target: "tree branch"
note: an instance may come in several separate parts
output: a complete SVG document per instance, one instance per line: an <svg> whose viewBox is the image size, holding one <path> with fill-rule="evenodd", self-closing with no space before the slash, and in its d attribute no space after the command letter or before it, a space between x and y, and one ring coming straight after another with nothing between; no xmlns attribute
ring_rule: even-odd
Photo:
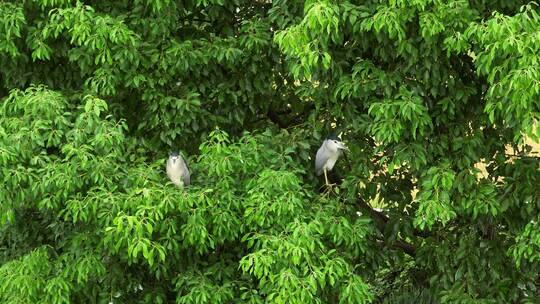
<svg viewBox="0 0 540 304"><path fill-rule="evenodd" d="M369 215L374 221L377 227L380 231L384 231L384 229L388 221L388 218L381 212L375 210L369 206L365 200L359 197L358 197L356 201L359 206L363 211L367 211Z"/></svg>
<svg viewBox="0 0 540 304"><path fill-rule="evenodd" d="M392 245L395 247L402 250L402 251L406 253L410 256L414 258L416 254L416 247L411 244L405 242L400 240L398 240Z"/></svg>
<svg viewBox="0 0 540 304"><path fill-rule="evenodd" d="M358 197L356 201L361 210L366 211L370 217L374 222L379 231L384 233L387 224L389 220L383 213L375 210L369 206L365 200L360 197ZM416 247L402 240L398 240L388 245L396 248L401 250L407 254L414 258L416 253ZM383 241L387 243L384 239Z"/></svg>
<svg viewBox="0 0 540 304"><path fill-rule="evenodd" d="M270 109L269 109L267 113L267 117L274 123L278 125L279 127L283 129L287 128L287 124L284 123L281 119L277 113Z"/></svg>

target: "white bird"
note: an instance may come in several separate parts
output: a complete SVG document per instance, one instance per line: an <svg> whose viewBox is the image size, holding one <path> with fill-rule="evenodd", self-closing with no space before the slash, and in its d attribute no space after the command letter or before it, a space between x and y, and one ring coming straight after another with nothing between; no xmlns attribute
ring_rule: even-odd
<svg viewBox="0 0 540 304"><path fill-rule="evenodd" d="M166 165L166 171L167 175L174 185L179 186L177 187L189 186L190 182L190 173L188 167L186 163L180 154L176 152L170 153L170 155Z"/></svg>
<svg viewBox="0 0 540 304"><path fill-rule="evenodd" d="M318 149L315 160L315 167L317 176L319 176L324 172L326 185L330 186L327 175L327 171L331 171L340 155L344 152L341 151L349 149L345 145L340 138L334 135L329 135L323 142L320 148Z"/></svg>

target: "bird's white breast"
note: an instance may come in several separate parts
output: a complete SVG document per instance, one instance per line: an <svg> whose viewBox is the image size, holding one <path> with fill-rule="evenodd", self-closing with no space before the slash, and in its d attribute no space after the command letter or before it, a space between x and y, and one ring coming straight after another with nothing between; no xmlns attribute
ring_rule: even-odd
<svg viewBox="0 0 540 304"><path fill-rule="evenodd" d="M335 153L336 154L331 154L324 166L328 172L329 171L332 170L339 156L339 154Z"/></svg>
<svg viewBox="0 0 540 304"><path fill-rule="evenodd" d="M166 171L168 176L175 185L179 186L179 185L184 182L182 180L183 170L179 160L175 162L169 161L169 163Z"/></svg>

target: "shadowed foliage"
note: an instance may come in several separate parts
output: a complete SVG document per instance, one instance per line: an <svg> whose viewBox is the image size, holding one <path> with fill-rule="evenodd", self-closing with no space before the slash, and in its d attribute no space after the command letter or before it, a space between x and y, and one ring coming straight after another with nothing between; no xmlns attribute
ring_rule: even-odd
<svg viewBox="0 0 540 304"><path fill-rule="evenodd" d="M440 0L295 1L289 0L145 0L95 1L29 0L0 2L0 303L536 303L540 295L540 204L538 159L527 142L539 139L540 89L540 7L530 1ZM330 174L337 186L328 192L314 173L314 155L326 134L337 133L350 149ZM191 173L191 186L182 190L171 185L163 167L170 150L186 154Z"/></svg>

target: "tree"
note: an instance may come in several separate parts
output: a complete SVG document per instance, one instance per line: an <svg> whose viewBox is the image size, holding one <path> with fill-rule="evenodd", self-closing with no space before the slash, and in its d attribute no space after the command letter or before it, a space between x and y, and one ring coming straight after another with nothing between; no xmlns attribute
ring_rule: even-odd
<svg viewBox="0 0 540 304"><path fill-rule="evenodd" d="M540 196L535 186L540 180L537 161L527 140L538 140L539 96L538 42L539 6L528 1L439 0L315 1L168 0L94 1L0 1L0 180L0 301L7 303L231 303L535 303L540 295ZM332 178L340 185L327 193L313 171L313 156L325 134L339 132L352 150L337 165ZM170 185L164 173L164 160L169 151L180 148L188 157L193 184L183 191Z"/></svg>

